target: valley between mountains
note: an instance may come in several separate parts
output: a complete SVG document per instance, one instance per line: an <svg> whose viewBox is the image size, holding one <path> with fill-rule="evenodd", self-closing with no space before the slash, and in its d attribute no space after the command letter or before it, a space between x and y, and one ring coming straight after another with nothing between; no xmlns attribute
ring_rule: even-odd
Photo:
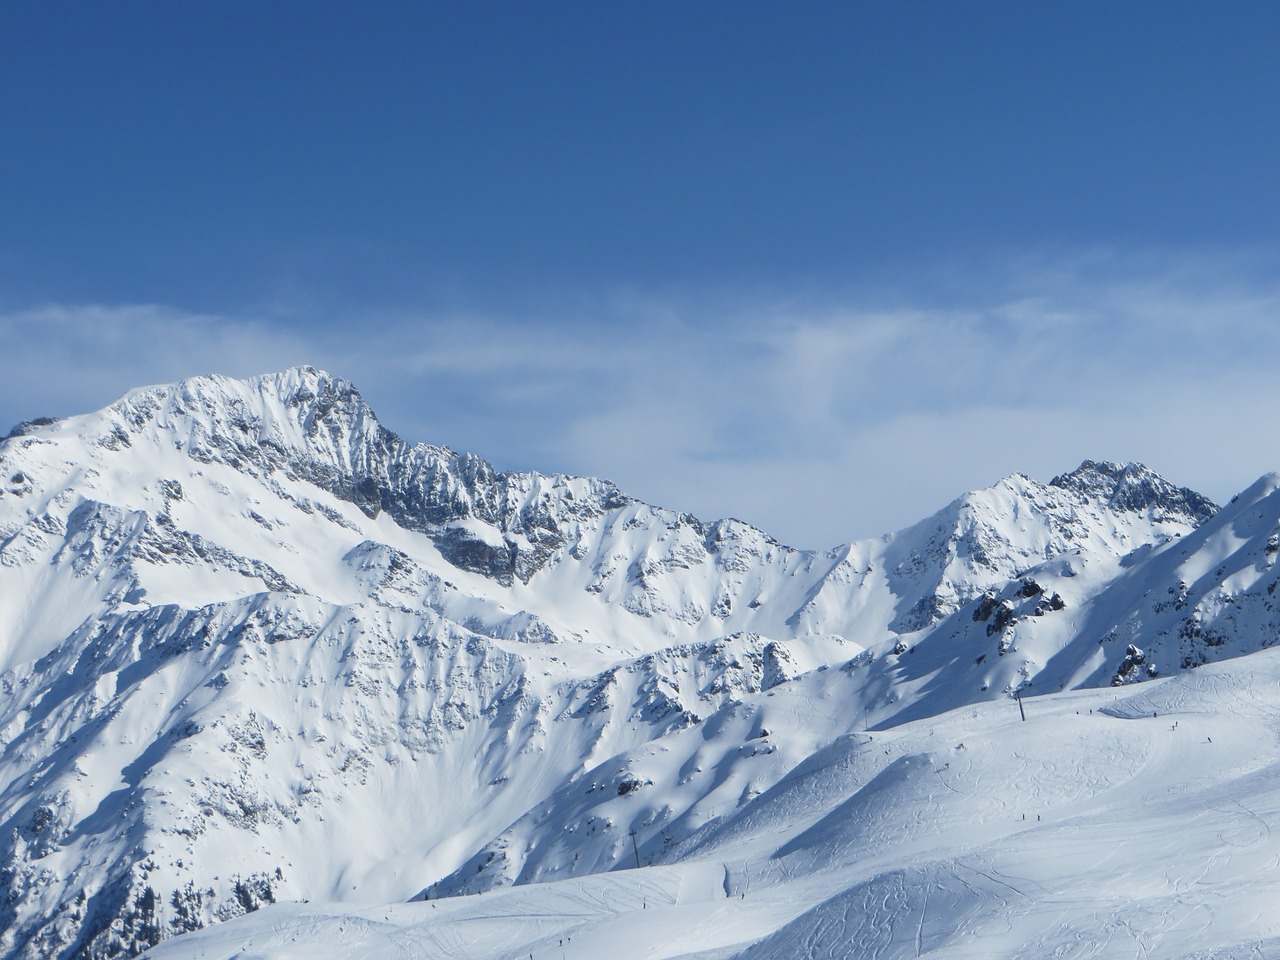
<svg viewBox="0 0 1280 960"><path fill-rule="evenodd" d="M0 958L214 957L692 958L1280 957L1280 653L1280 476L1268 474L1221 507L1139 465L1089 461L1045 483L1018 474L962 496L905 531L821 550L794 550L740 520L705 521L640 502L605 480L499 471L478 457L398 438L344 379L305 366L246 380L207 376L134 391L96 414L19 424L0 444Z"/></svg>

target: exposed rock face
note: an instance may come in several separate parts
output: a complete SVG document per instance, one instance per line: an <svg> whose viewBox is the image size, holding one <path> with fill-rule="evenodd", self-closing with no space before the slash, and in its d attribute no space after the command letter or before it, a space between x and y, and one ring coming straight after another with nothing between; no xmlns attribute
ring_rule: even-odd
<svg viewBox="0 0 1280 960"><path fill-rule="evenodd" d="M1177 487L1143 465L1134 463L1121 464L1085 460L1075 471L1053 478L1049 485L1074 492L1086 502L1099 502L1112 511L1143 514L1162 522L1182 523L1199 526L1215 514L1219 508L1201 494L1184 487Z"/></svg>

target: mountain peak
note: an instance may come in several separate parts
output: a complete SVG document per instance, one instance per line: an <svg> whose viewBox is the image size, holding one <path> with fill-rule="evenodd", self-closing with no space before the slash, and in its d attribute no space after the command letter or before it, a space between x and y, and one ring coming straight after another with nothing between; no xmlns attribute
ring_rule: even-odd
<svg viewBox="0 0 1280 960"><path fill-rule="evenodd" d="M347 458L351 442L385 432L372 410L351 382L306 365L243 379L217 374L192 377L174 383L133 390L105 410L111 429L136 434L153 428L174 435L194 452L205 448L234 449L243 457L259 446L316 453L318 447L326 459L332 459L340 450Z"/></svg>
<svg viewBox="0 0 1280 960"><path fill-rule="evenodd" d="M279 396L283 401L301 395L339 391L359 397L359 393L354 384L344 378L307 364L303 364L276 371L247 378L244 382L253 385L262 393ZM229 378L214 377L215 381Z"/></svg>
<svg viewBox="0 0 1280 960"><path fill-rule="evenodd" d="M1148 514L1156 518L1179 519L1198 525L1212 517L1219 509L1212 501L1192 489L1177 486L1141 463L1084 460L1074 471L1053 478L1049 485L1076 493L1087 501L1098 500L1115 510Z"/></svg>
<svg viewBox="0 0 1280 960"><path fill-rule="evenodd" d="M175 413L196 415L200 411L229 406L246 406L257 407L277 401L287 408L297 408L320 398L331 400L340 398L359 405L367 415L372 412L351 382L308 365L301 365L242 379L220 374L211 374L189 377L173 383L148 386L130 391L108 409L116 412L168 406Z"/></svg>
<svg viewBox="0 0 1280 960"><path fill-rule="evenodd" d="M376 417L351 382L306 364L242 379L220 374L197 375L174 382L133 388L100 412L69 418L79 425L88 420L100 420L109 434L134 434L154 421L162 428L170 428L182 421L193 427L192 421L203 421L204 427L222 427L227 417L238 422L274 420L279 427L279 418L263 417L264 411L271 406L296 414L288 418L305 423L334 409L358 416L359 420L376 422ZM1 440L12 439L67 423L67 418L41 417L16 424Z"/></svg>

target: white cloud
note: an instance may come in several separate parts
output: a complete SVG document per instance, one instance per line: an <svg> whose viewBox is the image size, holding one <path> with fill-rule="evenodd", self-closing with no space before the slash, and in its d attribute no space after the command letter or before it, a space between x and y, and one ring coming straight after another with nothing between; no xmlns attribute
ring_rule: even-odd
<svg viewBox="0 0 1280 960"><path fill-rule="evenodd" d="M631 292L598 302L595 316L560 318L547 309L517 317L467 316L287 319L198 316L160 307L47 307L0 317L0 412L11 420L96 408L133 386L212 371L243 375L309 361L355 380L389 426L408 437L475 451L506 467L603 474L640 497L705 516L737 515L788 541L815 546L877 534L917 520L963 491L1018 470L1044 479L1087 458L1141 459L1171 478L1222 499L1280 463L1271 420L1280 347L1280 284L1222 257L1121 259L1113 255L1067 258L976 275L951 307L920 296L921 306L863 307L856 296L766 301L731 297L642 297Z"/></svg>
<svg viewBox="0 0 1280 960"><path fill-rule="evenodd" d="M0 412L12 421L43 415L68 415L102 407L132 387L175 380L194 373L211 372L245 375L304 362L311 349L304 334L259 323L189 313L152 305L100 306L48 305L0 317Z"/></svg>

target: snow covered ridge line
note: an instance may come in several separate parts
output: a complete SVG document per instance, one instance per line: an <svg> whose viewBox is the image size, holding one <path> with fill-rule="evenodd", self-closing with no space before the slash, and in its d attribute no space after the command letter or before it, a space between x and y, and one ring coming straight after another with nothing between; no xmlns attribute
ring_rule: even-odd
<svg viewBox="0 0 1280 960"><path fill-rule="evenodd" d="M402 440L382 426L350 383L306 367L242 381L210 376L136 391L97 414L23 425L0 444L0 955L0 959L112 957L288 900L389 902L591 877L654 861L683 869L743 830L759 800L854 737L1021 694L1129 684L1262 649L1280 636L1276 612L1277 477L1264 478L1223 509L1137 465L1090 462L1045 484L1017 475L961 497L908 530L827 550L793 550L739 520L704 522L634 500L603 480L498 472L478 457ZM820 789L857 792L862 781L833 781ZM717 861L710 887L734 886Z"/></svg>
<svg viewBox="0 0 1280 960"><path fill-rule="evenodd" d="M353 385L307 366L241 381L216 376L192 378L174 385L137 389L100 413L61 424L35 421L16 428L17 436L39 435L50 429L88 430L88 439L110 450L165 435L194 461L228 465L243 473L265 478L277 473L311 483L354 505L371 518L386 510L401 526L435 534L439 548L458 565L509 583L515 576L526 581L561 541L559 526L567 520L622 504L627 500L610 483L500 473L477 457L426 444L410 446L381 425ZM474 516L504 534L497 544L472 537L466 527L447 527L449 520ZM570 496L555 498L555 514L540 509L557 486Z"/></svg>

